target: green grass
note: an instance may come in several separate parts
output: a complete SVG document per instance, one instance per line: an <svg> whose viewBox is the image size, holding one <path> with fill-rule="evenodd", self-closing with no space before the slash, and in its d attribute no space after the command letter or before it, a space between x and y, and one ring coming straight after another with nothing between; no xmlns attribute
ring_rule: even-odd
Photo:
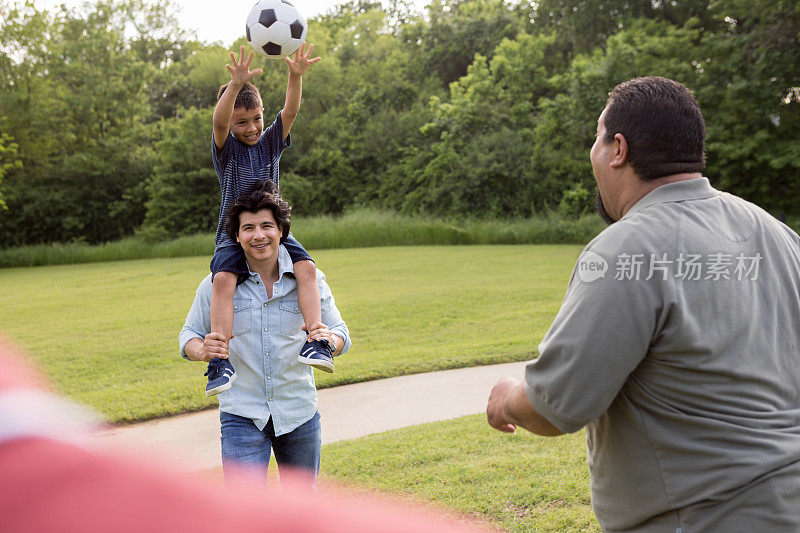
<svg viewBox="0 0 800 533"><path fill-rule="evenodd" d="M295 219L292 223L292 232L307 249L319 250L324 249L422 245L536 244L586 244L605 227L597 216L586 215L576 219L563 218L554 212L520 220L448 220L416 216L407 216L390 212L360 209L338 216L325 216ZM213 250L214 235L209 233L180 237L166 242L152 243L138 236L125 238L114 242L92 246L81 243L38 245L0 249L0 268L71 264L124 260L202 256L209 256ZM790 217L788 222L796 231L800 231L800 217Z"/></svg>
<svg viewBox="0 0 800 533"><path fill-rule="evenodd" d="M315 249L369 247L393 245L509 244L585 244L600 232L605 225L595 216L589 215L576 219L567 219L554 214L542 215L526 219L510 220L446 220L427 217L412 217L389 212L362 209L351 212L339 217L321 217L300 219L292 225L293 234L306 246Z"/></svg>
<svg viewBox="0 0 800 533"><path fill-rule="evenodd" d="M321 471L323 477L388 492L402 498L406 493L467 515L488 519L495 524L512 531L564 532L571 531L601 531L590 507L589 480L583 432L556 438L538 437L520 429L515 436L498 432L486 425L485 415L475 415L447 421L421 425L328 445L323 448Z"/></svg>
<svg viewBox="0 0 800 533"><path fill-rule="evenodd" d="M321 269L325 271L338 305L350 329L355 346L338 360L335 374L317 374L318 387L323 387L419 372L530 359L557 310L581 246L522 246L396 247L312 251ZM208 256L0 270L0 328L34 357L60 392L99 411L110 420L120 422L136 421L215 406L217 400L204 397L204 365L184 361L177 354L177 335L193 299L196 286L207 275Z"/></svg>
<svg viewBox="0 0 800 533"><path fill-rule="evenodd" d="M142 259L182 257L204 255L209 255L213 252L214 242L214 234L197 234L199 235L184 236L167 242L150 243L138 237L127 237L118 241L94 246L78 243L58 243L16 247L0 250L0 268L74 264Z"/></svg>
<svg viewBox="0 0 800 533"><path fill-rule="evenodd" d="M585 244L603 229L603 225L596 216L585 216L579 219L569 220L553 214L515 221L485 220L454 221L401 215L390 212L367 210L357 210L341 216L326 216L296 219L292 223L292 232L308 250L409 245L515 244ZM214 234L200 234L154 244L140 237L128 237L119 241L93 246L79 243L24 246L0 250L0 268L69 264L123 260L201 256L208 256L213 252Z"/></svg>

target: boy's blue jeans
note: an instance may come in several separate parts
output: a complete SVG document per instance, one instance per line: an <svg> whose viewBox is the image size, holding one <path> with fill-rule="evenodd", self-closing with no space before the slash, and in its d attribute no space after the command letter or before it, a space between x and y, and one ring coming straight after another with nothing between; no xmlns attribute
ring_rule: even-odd
<svg viewBox="0 0 800 533"><path fill-rule="evenodd" d="M321 431L320 416L318 412L310 419L291 432L275 437L273 423L271 417L263 431L259 430L252 420L225 412L220 412L223 471L227 482L231 475L244 474L266 482L268 465L270 460L271 451L274 451L283 483L284 467L308 476L310 486L314 488L319 470L321 451Z"/></svg>

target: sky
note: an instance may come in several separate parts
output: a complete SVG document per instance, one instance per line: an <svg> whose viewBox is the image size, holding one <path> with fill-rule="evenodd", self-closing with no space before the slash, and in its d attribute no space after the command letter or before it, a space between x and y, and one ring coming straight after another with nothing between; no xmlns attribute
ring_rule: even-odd
<svg viewBox="0 0 800 533"><path fill-rule="evenodd" d="M224 45L230 45L244 33L245 21L251 8L255 4L255 0L172 0L179 10L178 17L184 27L196 30L196 34L199 39L208 42L220 41ZM346 0L295 0L294 4L303 15L307 18L326 13L331 8ZM84 4L83 0L35 0L36 7L51 10L63 4L73 8ZM422 5L426 4L421 0L417 0Z"/></svg>

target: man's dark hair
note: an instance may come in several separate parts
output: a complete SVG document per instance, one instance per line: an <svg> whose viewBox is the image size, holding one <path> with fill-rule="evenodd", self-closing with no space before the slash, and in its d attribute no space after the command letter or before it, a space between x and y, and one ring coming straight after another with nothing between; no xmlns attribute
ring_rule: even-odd
<svg viewBox="0 0 800 533"><path fill-rule="evenodd" d="M258 89L252 84L248 82L240 89L235 100L234 108L243 108L246 110L256 109L262 106L262 101ZM226 83L219 88L217 96L217 101L219 100L227 88L229 84Z"/></svg>
<svg viewBox="0 0 800 533"><path fill-rule="evenodd" d="M705 165L704 143L705 139L705 123L699 106L691 93L684 85L664 77L639 77L617 85L610 93L604 118L606 133L603 141L607 144L613 141L615 134L621 133L628 143L628 159L633 169L640 178L646 181L674 174L701 172Z"/></svg>
<svg viewBox="0 0 800 533"><path fill-rule="evenodd" d="M277 186L270 180L262 180L255 189L236 198L229 207L226 215L225 230L234 242L237 238L241 213L246 212L256 213L265 209L272 211L274 217L281 230L280 244L284 242L290 231L291 206L281 197Z"/></svg>

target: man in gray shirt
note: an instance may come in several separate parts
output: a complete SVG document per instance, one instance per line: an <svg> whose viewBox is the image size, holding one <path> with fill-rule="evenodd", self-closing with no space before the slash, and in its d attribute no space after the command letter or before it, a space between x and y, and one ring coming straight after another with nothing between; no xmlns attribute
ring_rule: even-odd
<svg viewBox="0 0 800 533"><path fill-rule="evenodd" d="M705 127L699 107L686 87L665 78L648 77L623 82L612 91L598 122L598 132L590 156L598 188L597 209L610 226L586 246L576 265L563 304L539 348L539 358L527 365L524 383L507 377L493 388L487 408L488 423L497 430L512 432L518 425L540 435L554 436L586 427L593 509L605 531L711 532L752 531L800 531L800 237L754 204L714 189L703 176Z"/></svg>

